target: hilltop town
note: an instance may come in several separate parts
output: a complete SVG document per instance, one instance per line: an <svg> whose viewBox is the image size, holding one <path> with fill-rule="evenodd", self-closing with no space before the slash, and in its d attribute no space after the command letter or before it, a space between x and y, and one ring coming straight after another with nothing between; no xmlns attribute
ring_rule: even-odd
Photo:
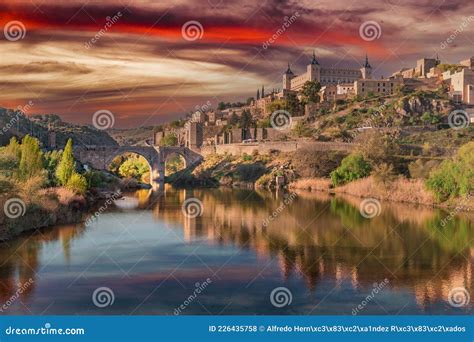
<svg viewBox="0 0 474 342"><path fill-rule="evenodd" d="M437 58L420 58L413 68L403 68L387 78L374 78L370 60L366 55L360 68L336 68L322 66L313 53L305 72L296 75L289 64L282 76L282 88L266 91L264 86L256 91L256 96L239 103L220 103L213 107L210 102L196 108L187 118L158 128L154 135L154 143L158 145L170 143L200 150L204 154L226 152L237 153L271 149L269 143L278 142L278 150L293 151L291 141L316 141L353 142L364 131L374 128L402 128L407 132L414 127L427 130L437 130L433 125L448 124L449 114L456 110L462 110L455 119L468 123L474 116L474 57L452 64L443 63ZM251 148L238 147L234 144L258 145ZM111 134L118 137L120 132Z"/></svg>

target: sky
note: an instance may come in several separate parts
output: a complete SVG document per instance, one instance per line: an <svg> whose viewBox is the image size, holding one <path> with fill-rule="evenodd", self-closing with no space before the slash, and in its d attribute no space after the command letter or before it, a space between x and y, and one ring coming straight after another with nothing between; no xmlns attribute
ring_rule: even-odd
<svg viewBox="0 0 474 342"><path fill-rule="evenodd" d="M322 66L341 66L360 67L367 53L376 77L388 76L404 67L413 67L418 58L439 56L442 62L455 63L474 55L474 2L463 0L343 0L265 0L259 1L187 0L165 1L141 0L105 0L87 1L65 0L0 0L0 107L14 108L27 106L27 114L57 114L68 122L91 124L96 111L110 111L114 117L114 128L128 128L160 124L180 117L202 106L216 107L220 101L244 101L264 85L266 89L281 88L282 75L289 62L295 75L304 72L313 52Z"/></svg>

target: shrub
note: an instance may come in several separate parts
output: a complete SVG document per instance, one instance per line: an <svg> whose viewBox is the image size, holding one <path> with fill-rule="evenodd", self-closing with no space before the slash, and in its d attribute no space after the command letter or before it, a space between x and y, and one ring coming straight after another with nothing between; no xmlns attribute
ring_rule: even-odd
<svg viewBox="0 0 474 342"><path fill-rule="evenodd" d="M343 159L341 165L335 170L331 174L331 179L334 186L338 186L352 181L360 178L367 177L370 173L371 168L368 162L364 158L361 154L351 154Z"/></svg>
<svg viewBox="0 0 474 342"><path fill-rule="evenodd" d="M76 193L81 195L85 194L85 193L87 189L87 181L85 177L77 173L73 173L67 182L66 187L68 189Z"/></svg>
<svg viewBox="0 0 474 342"><path fill-rule="evenodd" d="M103 185L103 184L107 182L107 179L103 173L98 171L91 170L84 173L84 177L85 177L89 188L99 187Z"/></svg>
<svg viewBox="0 0 474 342"><path fill-rule="evenodd" d="M465 196L474 191L474 142L469 142L461 147L452 160L444 160L440 165L440 166L431 172L429 178L426 183L428 188L433 190L438 200L442 201L457 196Z"/></svg>
<svg viewBox="0 0 474 342"><path fill-rule="evenodd" d="M428 178L430 173L435 167L439 166L440 162L436 160L432 160L424 161L422 159L418 159L415 161L410 163L408 166L409 173L411 178L417 178L424 179Z"/></svg>

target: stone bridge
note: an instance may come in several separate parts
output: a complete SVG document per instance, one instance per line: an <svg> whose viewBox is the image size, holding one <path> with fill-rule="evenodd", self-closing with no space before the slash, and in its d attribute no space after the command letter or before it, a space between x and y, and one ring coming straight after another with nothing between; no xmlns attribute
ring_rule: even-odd
<svg viewBox="0 0 474 342"><path fill-rule="evenodd" d="M183 156L186 168L197 164L203 159L201 155L186 147L169 147L147 146L75 146L73 149L75 158L84 164L96 169L103 170L108 170L110 164L115 157L128 153L135 153L145 158L149 164L150 170L150 182L152 186L164 182L165 164L169 156L176 154Z"/></svg>

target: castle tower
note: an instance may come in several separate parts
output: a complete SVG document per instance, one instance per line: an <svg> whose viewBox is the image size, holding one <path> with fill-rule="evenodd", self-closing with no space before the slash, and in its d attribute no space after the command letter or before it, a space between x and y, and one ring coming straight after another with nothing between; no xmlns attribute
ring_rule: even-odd
<svg viewBox="0 0 474 342"><path fill-rule="evenodd" d="M365 62L362 68L360 69L362 76L363 79L371 79L372 77L372 68L370 64L369 63L367 53L366 55Z"/></svg>
<svg viewBox="0 0 474 342"><path fill-rule="evenodd" d="M288 68L284 74L283 75L283 90L291 90L291 80L294 76L294 75L290 68L290 64L288 62Z"/></svg>
<svg viewBox="0 0 474 342"><path fill-rule="evenodd" d="M313 50L313 54L311 63L307 66L307 70L308 80L311 81L316 81L320 82L320 72L321 68L319 63L316 59L315 53Z"/></svg>

